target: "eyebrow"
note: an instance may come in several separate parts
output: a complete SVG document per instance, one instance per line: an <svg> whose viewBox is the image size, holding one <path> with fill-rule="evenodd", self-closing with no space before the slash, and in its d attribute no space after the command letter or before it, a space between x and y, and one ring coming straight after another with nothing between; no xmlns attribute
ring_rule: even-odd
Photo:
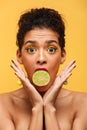
<svg viewBox="0 0 87 130"><path fill-rule="evenodd" d="M58 44L58 41L54 40L47 40L46 43L54 43Z"/></svg>
<svg viewBox="0 0 87 130"><path fill-rule="evenodd" d="M58 44L58 41L54 40L46 40L45 43L52 44L50 43L54 43ZM33 40L29 40L24 43L25 44L29 44L27 43L35 44L38 42Z"/></svg>
<svg viewBox="0 0 87 130"><path fill-rule="evenodd" d="M36 42L37 41L29 40L27 41L23 44L27 44L30 43L35 44Z"/></svg>

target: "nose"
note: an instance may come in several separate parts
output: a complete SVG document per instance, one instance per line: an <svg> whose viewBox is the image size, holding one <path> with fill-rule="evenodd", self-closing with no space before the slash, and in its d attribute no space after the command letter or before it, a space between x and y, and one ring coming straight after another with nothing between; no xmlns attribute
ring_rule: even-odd
<svg viewBox="0 0 87 130"><path fill-rule="evenodd" d="M42 65L47 63L47 60L46 55L43 49L40 49L38 53L37 60L37 64L38 64Z"/></svg>

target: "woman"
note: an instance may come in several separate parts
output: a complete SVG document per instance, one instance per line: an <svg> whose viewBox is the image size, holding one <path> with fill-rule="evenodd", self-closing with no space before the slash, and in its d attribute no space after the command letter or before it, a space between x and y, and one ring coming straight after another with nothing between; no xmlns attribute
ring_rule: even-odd
<svg viewBox="0 0 87 130"><path fill-rule="evenodd" d="M22 84L22 88L16 91L5 94L0 95L0 130L54 130L87 130L87 95L85 94L70 91L62 88L63 85L71 75L72 71L75 67L75 60L71 61L63 70L57 77L57 75L60 65L64 62L66 58L65 43L65 26L61 16L58 12L52 9L44 8L34 9L24 13L20 18L19 23L18 22L19 27L17 35L17 43L18 47L17 54L17 61L12 59L12 68L15 72L16 76L21 80ZM38 75L41 70L41 74L45 73L48 78L48 83L44 85L39 85L34 82L34 78L38 78L39 77L34 77L37 71ZM19 64L23 64L26 74L24 73Z"/></svg>

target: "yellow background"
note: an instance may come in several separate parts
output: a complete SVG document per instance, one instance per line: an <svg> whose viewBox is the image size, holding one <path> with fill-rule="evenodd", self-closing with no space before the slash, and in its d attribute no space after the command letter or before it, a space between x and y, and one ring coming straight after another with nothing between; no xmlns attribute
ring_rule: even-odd
<svg viewBox="0 0 87 130"><path fill-rule="evenodd" d="M16 40L17 24L19 17L25 10L38 7L46 7L53 8L59 11L63 16L65 20L66 26L66 42L67 58L65 63L63 64L66 65L70 60L75 59L76 59L76 64L77 66L73 72L73 74L70 78L68 82L69 82L67 86L64 87L68 87L66 88L77 91L86 92L87 92L87 0L0 0L0 93L11 91L12 91L21 87L19 85L18 87L17 80L18 80L14 74L13 70L10 68L11 60L16 58L16 53L15 53L17 48L15 44Z"/></svg>

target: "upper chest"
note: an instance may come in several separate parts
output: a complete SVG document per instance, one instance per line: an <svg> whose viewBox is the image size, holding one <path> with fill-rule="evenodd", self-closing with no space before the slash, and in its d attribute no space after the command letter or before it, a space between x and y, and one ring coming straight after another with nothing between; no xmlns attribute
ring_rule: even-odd
<svg viewBox="0 0 87 130"><path fill-rule="evenodd" d="M31 104L28 102L22 99L15 98L15 100L13 100L13 101L10 108L11 110L11 116L15 126L16 130L28 130L31 118Z"/></svg>
<svg viewBox="0 0 87 130"><path fill-rule="evenodd" d="M73 123L73 119L74 121L76 111L71 98L65 98L63 99L58 99L56 102L55 106L57 111L56 112L56 117L61 129L62 130L71 130ZM16 127L16 130L21 130L19 129L23 130L26 129L24 130L28 130L28 129L30 122L32 114L31 113L31 105L29 103L22 100L18 100L16 99L14 104L13 106L13 110L12 115L14 123ZM42 129L45 130L45 127ZM45 123L44 124L45 126Z"/></svg>
<svg viewBox="0 0 87 130"><path fill-rule="evenodd" d="M65 97L67 98L62 98L57 100L55 105L56 107L56 117L58 122L61 129L62 130L71 130L73 125L74 120L76 115L76 109L72 99L72 97Z"/></svg>
<svg viewBox="0 0 87 130"><path fill-rule="evenodd" d="M62 100L60 102L59 100L57 104L56 102L56 111L57 109L56 113L56 117L61 129L62 130L71 130L72 124L73 124L73 120L75 116L75 110L73 109L73 105L69 100L66 102ZM19 103L22 105L17 105L14 110L14 114L15 113L13 116L15 124L17 128L17 130L23 129L28 130L28 129L30 122L32 114L31 113L31 107L27 106L26 104L22 102L23 103ZM42 129L45 130L45 127ZM44 120L43 122L45 122ZM45 123L44 124L45 126Z"/></svg>

